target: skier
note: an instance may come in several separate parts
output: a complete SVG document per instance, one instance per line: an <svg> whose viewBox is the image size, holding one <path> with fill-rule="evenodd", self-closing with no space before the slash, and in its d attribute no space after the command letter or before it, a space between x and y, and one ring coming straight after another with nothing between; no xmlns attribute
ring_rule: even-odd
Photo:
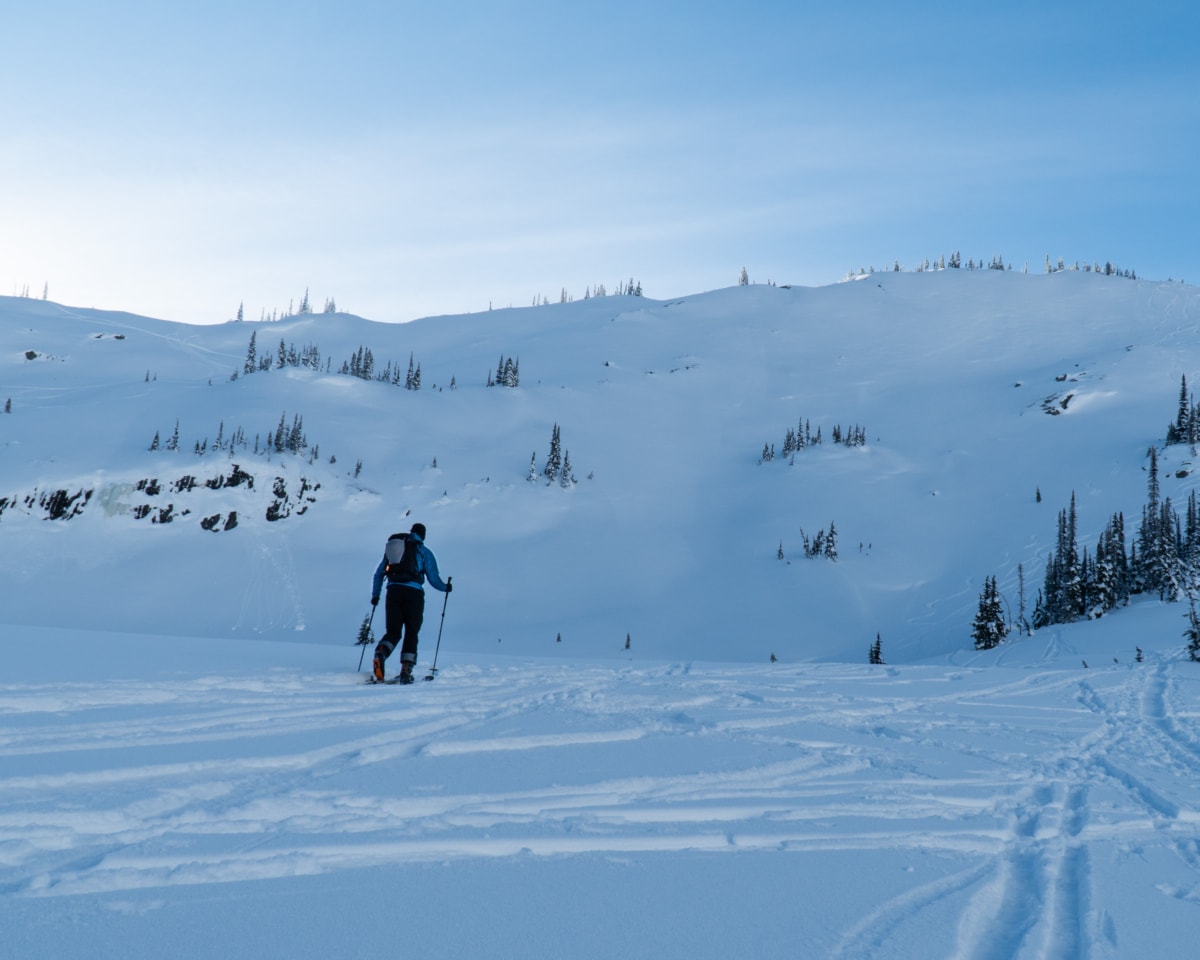
<svg viewBox="0 0 1200 960"><path fill-rule="evenodd" d="M424 544L426 529L422 523L414 523L409 533L393 534L387 541L384 556L374 574L371 605L378 605L385 577L388 584L386 606L386 631L376 646L373 667L374 678L381 683L384 679L384 664L403 636L399 684L413 683L413 671L417 658L418 635L423 619L425 597L423 583L426 578L435 589L447 593L451 592L452 585L441 581L435 556Z"/></svg>

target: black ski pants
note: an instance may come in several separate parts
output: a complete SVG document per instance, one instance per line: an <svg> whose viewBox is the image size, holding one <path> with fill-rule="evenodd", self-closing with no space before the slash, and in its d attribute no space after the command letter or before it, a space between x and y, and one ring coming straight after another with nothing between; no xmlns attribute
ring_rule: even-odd
<svg viewBox="0 0 1200 960"><path fill-rule="evenodd" d="M386 594L386 632L376 646L376 656L385 661L404 637L401 649L401 661L416 664L419 632L423 622L425 595L421 589L396 585L388 587Z"/></svg>

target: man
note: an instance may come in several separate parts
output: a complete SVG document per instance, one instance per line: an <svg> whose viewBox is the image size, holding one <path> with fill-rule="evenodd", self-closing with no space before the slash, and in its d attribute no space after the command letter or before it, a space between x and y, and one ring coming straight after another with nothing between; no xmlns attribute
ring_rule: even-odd
<svg viewBox="0 0 1200 960"><path fill-rule="evenodd" d="M386 632L376 645L373 667L374 679L380 682L384 680L384 664L403 636L399 682L405 684L413 682L413 671L417 658L418 635L423 619L425 597L423 585L426 578L435 589L447 593L451 592L452 586L441 581L435 556L424 544L426 529L422 523L414 523L409 534L394 534L388 539L383 557L374 575L371 602L373 606L378 604L385 577L388 585L386 604Z"/></svg>

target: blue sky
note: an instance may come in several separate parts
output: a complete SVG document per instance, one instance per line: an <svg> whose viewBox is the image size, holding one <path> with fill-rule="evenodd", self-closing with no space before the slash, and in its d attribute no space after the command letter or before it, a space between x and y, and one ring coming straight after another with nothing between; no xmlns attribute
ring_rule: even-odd
<svg viewBox="0 0 1200 960"><path fill-rule="evenodd" d="M248 319L284 310L304 294L380 321L503 307L637 278L649 296L666 298L734 284L743 265L755 282L824 284L860 267L910 266L955 251L1041 270L1046 256L1113 263L1151 278L1199 279L1197 159L1200 149L1200 61L1194 50L1200 10L1188 2L1034 4L729 2L360 2L44 2L5 12L0 97L5 106L0 155L0 294L49 289L50 299L194 322L226 321L243 302Z"/></svg>

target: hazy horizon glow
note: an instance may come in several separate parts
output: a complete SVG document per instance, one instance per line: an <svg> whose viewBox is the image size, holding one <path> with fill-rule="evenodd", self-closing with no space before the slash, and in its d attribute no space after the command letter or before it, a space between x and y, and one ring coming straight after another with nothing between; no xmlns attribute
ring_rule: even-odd
<svg viewBox="0 0 1200 960"><path fill-rule="evenodd" d="M13 49L0 65L0 87L9 106L0 169L8 194L0 224L0 290L199 323L282 312L303 295L382 321L517 305L637 278L649 296L666 298L734 284L743 265L753 280L820 285L861 267L910 266L954 252L1040 269L1044 256L1113 263L1152 278L1195 279L1199 262L1191 224L1200 212L1192 167L1200 145L1197 65L1188 44L1200 15L1189 3L1158 3L1134 19L1117 3L973 10L947 4L860 4L853 15L805 4L580 3L516 2L500 12L485 4L340 3L216 2L194 9L120 0L101 9L77 1L31 6L11 16Z"/></svg>

